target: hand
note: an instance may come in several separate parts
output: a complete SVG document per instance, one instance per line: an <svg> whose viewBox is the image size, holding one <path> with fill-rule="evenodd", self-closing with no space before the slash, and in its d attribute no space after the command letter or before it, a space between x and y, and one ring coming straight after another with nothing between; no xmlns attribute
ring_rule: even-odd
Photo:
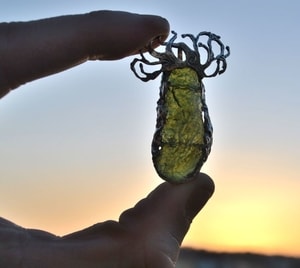
<svg viewBox="0 0 300 268"><path fill-rule="evenodd" d="M23 267L30 268L34 267L45 268L89 268L93 267L118 268L174 268L178 256L180 245L191 224L192 220L205 204L214 191L214 184L208 176L200 173L195 179L187 183L179 185L172 185L166 182L157 187L148 197L142 200L134 207L124 212L120 217L118 222L112 221L96 224L84 230L62 237L58 237L46 232L36 230L24 229L0 218L0 267Z"/></svg>
<svg viewBox="0 0 300 268"><path fill-rule="evenodd" d="M37 267L41 268L54 267L58 268L95 267L131 267L155 267L168 268L174 267L181 243L187 231L192 220L205 204L213 192L214 186L210 178L203 174L199 174L193 181L180 185L162 184L145 199L141 201L133 208L124 212L120 217L119 222L110 221L98 224L76 233L61 237L42 231L26 229L0 218L0 267ZM10 90L35 79L62 71L87 60L116 60L136 53L151 42L154 47L166 38L169 32L168 22L162 18L156 16L132 14L123 12L100 11L82 15L66 16L30 22L0 24L0 97L4 96Z"/></svg>
<svg viewBox="0 0 300 268"><path fill-rule="evenodd" d="M28 22L8 23L0 23L0 98L6 94L11 90L25 83L72 67L88 60L117 60L137 53L152 41L154 47L158 46L160 41L164 41L167 37L169 33L169 25L167 21L161 17L149 15L141 15L124 12L114 11L99 11L81 15L64 16Z"/></svg>

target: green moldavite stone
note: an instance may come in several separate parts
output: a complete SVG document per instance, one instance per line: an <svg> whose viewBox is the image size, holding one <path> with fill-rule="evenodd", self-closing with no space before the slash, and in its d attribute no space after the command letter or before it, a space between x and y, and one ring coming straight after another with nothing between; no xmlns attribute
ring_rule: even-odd
<svg viewBox="0 0 300 268"><path fill-rule="evenodd" d="M157 120L162 120L164 126L159 130L160 146L153 158L154 165L159 175L163 178L171 182L180 183L184 182L200 170L203 163L204 129L203 125L201 96L202 92L201 83L198 78L197 73L192 69L187 67L180 69L176 69L171 72L168 78L167 89L164 89L164 94L160 97L165 99L158 104L164 106L157 108L164 111L164 118Z"/></svg>

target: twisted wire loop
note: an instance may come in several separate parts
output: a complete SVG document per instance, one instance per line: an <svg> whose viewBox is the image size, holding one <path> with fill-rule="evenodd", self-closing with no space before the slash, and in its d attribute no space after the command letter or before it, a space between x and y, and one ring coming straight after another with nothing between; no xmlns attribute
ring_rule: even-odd
<svg viewBox="0 0 300 268"><path fill-rule="evenodd" d="M157 60L152 62L145 57L144 53L140 53L141 58L135 58L131 63L131 69L140 80L145 81L153 80L163 72L169 72L177 68L190 67L196 71L200 80L206 77L212 77L224 73L227 67L226 59L230 54L230 48L222 43L219 36L207 31L200 32L197 36L190 34L182 34L181 38L189 38L192 43L192 49L186 43L182 42L175 43L177 36L176 32L172 31L173 35L168 42L161 43L165 48L165 52L159 52L153 49L151 44L148 45L148 51L151 56ZM161 65L160 69L152 72L145 72L144 65L152 66ZM200 49L206 52L206 61L202 62L201 60ZM215 69L209 74L205 72L214 62L216 65ZM213 49L215 43L219 48L219 53L215 56ZM200 39L207 37L206 43L201 42ZM177 49L178 54L176 56L173 49ZM138 64L138 71L136 68L136 64ZM185 57L183 58L183 53Z"/></svg>

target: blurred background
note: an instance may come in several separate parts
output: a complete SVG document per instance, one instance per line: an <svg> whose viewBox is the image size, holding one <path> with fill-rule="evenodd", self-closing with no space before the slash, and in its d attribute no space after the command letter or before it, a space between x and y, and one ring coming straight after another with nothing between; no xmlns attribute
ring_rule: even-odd
<svg viewBox="0 0 300 268"><path fill-rule="evenodd" d="M221 36L224 44L230 46L232 54L227 60L228 68L224 75L204 80L207 102L214 127L214 142L211 154L202 170L214 179L216 186L215 195L194 221L189 233L184 241L183 246L217 251L238 252L249 251L257 253L300 256L300 180L299 176L300 140L300 94L298 78L300 54L299 18L300 2L296 0L236 1L207 0L123 1L50 0L38 1L0 0L0 16L2 21L23 21L61 15L81 13L102 9L121 10L139 13L160 15L168 19L173 31L196 34L201 31L211 31ZM58 235L66 234L108 219L117 219L122 211L132 206L162 182L152 166L150 147L156 119L156 103L159 93L160 78L144 84L134 76L129 67L133 57L113 62L89 62L65 72L27 84L12 92L0 101L0 215L25 227L43 229Z"/></svg>

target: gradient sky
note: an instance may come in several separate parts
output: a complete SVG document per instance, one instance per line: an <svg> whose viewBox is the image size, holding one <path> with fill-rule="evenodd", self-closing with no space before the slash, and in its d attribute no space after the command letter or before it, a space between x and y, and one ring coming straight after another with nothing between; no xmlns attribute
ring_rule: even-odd
<svg viewBox="0 0 300 268"><path fill-rule="evenodd" d="M210 175L216 183L216 194L194 221L191 229L184 242L185 246L223 251L249 251L272 254L276 253L300 256L300 180L299 176L300 142L300 129L299 48L300 2L296 0L250 0L214 0L116 1L58 0L29 0L25 1L1 0L0 16L2 21L20 21L67 14L81 13L101 9L110 9L160 15L168 19L172 29L180 33L196 33L206 30L221 35L223 42L231 47L232 54L228 59L228 70L222 76L205 80L207 102L214 127L214 142L211 155L202 170ZM43 229L61 235L86 227L96 222L117 218L123 210L132 206L163 181L156 174L152 165L150 147L155 124L155 112L160 80L144 83L135 78L129 67L132 57L121 61L109 62L90 62L68 71L27 84L11 93L0 101L0 215L26 227Z"/></svg>

